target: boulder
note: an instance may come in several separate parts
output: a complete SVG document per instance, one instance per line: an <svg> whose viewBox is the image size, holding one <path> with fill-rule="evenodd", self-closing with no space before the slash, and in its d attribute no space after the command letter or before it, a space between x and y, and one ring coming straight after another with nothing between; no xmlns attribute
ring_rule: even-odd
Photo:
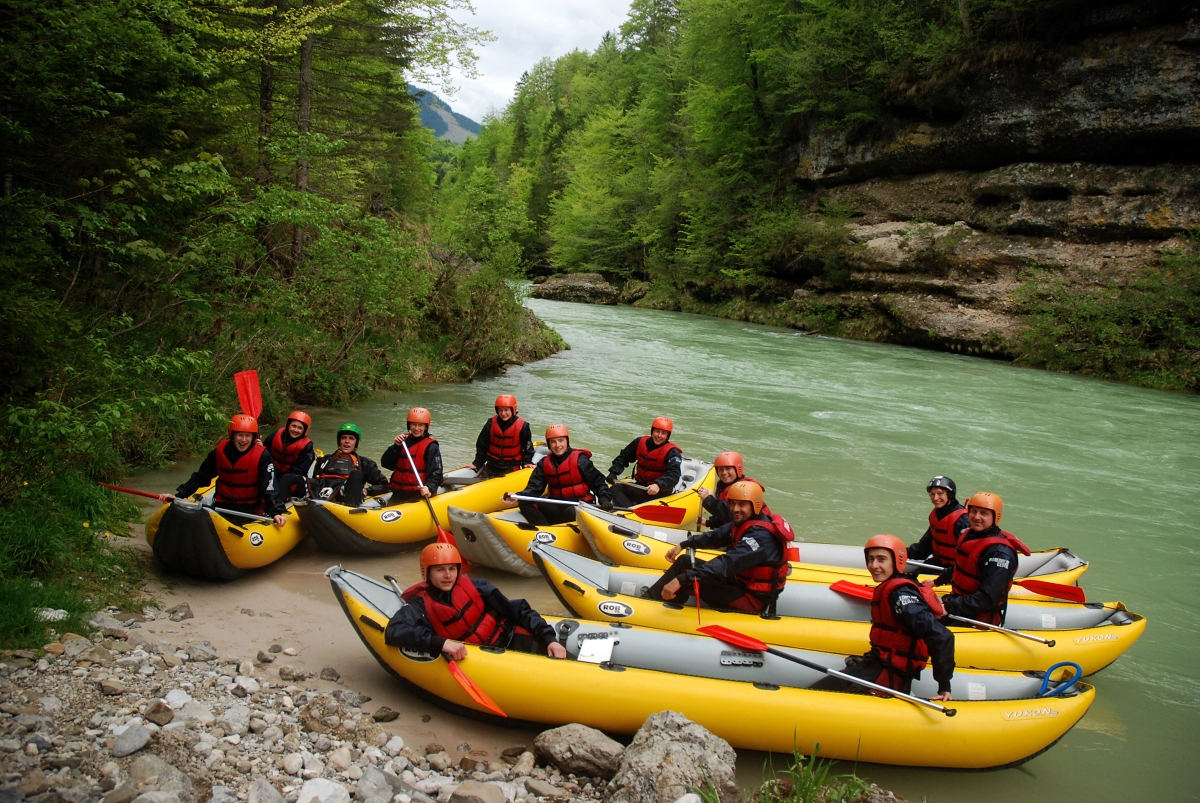
<svg viewBox="0 0 1200 803"><path fill-rule="evenodd" d="M535 763L535 755L531 752L525 751L520 754L517 759L512 768L511 773L513 777L518 777L530 775L534 769Z"/></svg>
<svg viewBox="0 0 1200 803"><path fill-rule="evenodd" d="M722 803L740 803L742 798L735 776L736 754L727 742L677 712L661 711L648 718L625 750L616 773L610 784L605 803L671 803L692 790L704 787L711 781Z"/></svg>
<svg viewBox="0 0 1200 803"><path fill-rule="evenodd" d="M180 719L187 719L194 720L203 725L208 726L214 724L215 718L212 712L208 707L197 701L192 700L185 703L176 713Z"/></svg>
<svg viewBox="0 0 1200 803"><path fill-rule="evenodd" d="M172 792L158 791L148 791L141 794L134 798L133 803L181 803L180 799L177 794Z"/></svg>
<svg viewBox="0 0 1200 803"><path fill-rule="evenodd" d="M296 776L300 774L304 767L304 760L302 755L298 753L290 753L283 758L283 768L286 773L290 775Z"/></svg>
<svg viewBox="0 0 1200 803"><path fill-rule="evenodd" d="M284 803L283 796L268 780L261 776L257 776L251 784L248 795L247 803Z"/></svg>
<svg viewBox="0 0 1200 803"><path fill-rule="evenodd" d="M337 682L340 678L340 674L333 666L323 666L319 674L320 679Z"/></svg>
<svg viewBox="0 0 1200 803"><path fill-rule="evenodd" d="M394 735L384 744L383 749L387 754L393 757L397 756L404 748L404 740L399 735Z"/></svg>
<svg viewBox="0 0 1200 803"><path fill-rule="evenodd" d="M107 612L102 611L94 614L89 621L90 625L97 630L103 630L109 628L123 628L123 623Z"/></svg>
<svg viewBox="0 0 1200 803"><path fill-rule="evenodd" d="M217 720L217 724L223 726L228 733L235 734L246 734L249 728L250 714L250 709L245 706L232 706L225 711Z"/></svg>
<svg viewBox="0 0 1200 803"><path fill-rule="evenodd" d="M458 785L450 797L450 803L506 803L506 797L501 787L494 783L468 780Z"/></svg>
<svg viewBox="0 0 1200 803"><path fill-rule="evenodd" d="M632 304L646 296L651 286L649 282L637 280L629 280L623 287L621 291L619 301L623 304Z"/></svg>
<svg viewBox="0 0 1200 803"><path fill-rule="evenodd" d="M339 771L345 771L349 769L352 763L352 757L349 748L343 746L336 749L329 753L327 759L329 765Z"/></svg>
<svg viewBox="0 0 1200 803"><path fill-rule="evenodd" d="M140 750L148 744L151 738L151 732L145 727L139 723L127 727L117 738L112 749L114 757L119 758L131 755Z"/></svg>
<svg viewBox="0 0 1200 803"><path fill-rule="evenodd" d="M279 667L279 676L282 682L301 682L307 679L309 674L306 670L288 665Z"/></svg>
<svg viewBox="0 0 1200 803"><path fill-rule="evenodd" d="M386 706L380 706L371 717L377 722L391 722L398 718L399 714L398 712Z"/></svg>
<svg viewBox="0 0 1200 803"><path fill-rule="evenodd" d="M314 778L305 782L301 788L296 803L350 803L351 798L347 789L343 784L322 778Z"/></svg>
<svg viewBox="0 0 1200 803"><path fill-rule="evenodd" d="M548 278L545 282L532 288L530 295L535 298L592 304L613 305L618 303L620 292L605 280L600 273L574 273L572 274L557 274Z"/></svg>
<svg viewBox="0 0 1200 803"><path fill-rule="evenodd" d="M221 785L216 785L212 787L211 797L207 803L238 803L238 799L231 788Z"/></svg>
<svg viewBox="0 0 1200 803"><path fill-rule="evenodd" d="M189 656L189 660L196 662L199 661L209 661L214 660L218 657L218 653L211 643L207 641L202 641L189 647L187 651Z"/></svg>
<svg viewBox="0 0 1200 803"><path fill-rule="evenodd" d="M150 791L170 792L176 795L182 803L195 803L195 792L191 779L185 774L158 756L147 754L140 757L134 761L129 770L131 783L143 792Z"/></svg>
<svg viewBox="0 0 1200 803"><path fill-rule="evenodd" d="M184 620L194 618L194 615L188 603L183 603L170 608L165 611L172 622L180 622Z"/></svg>
<svg viewBox="0 0 1200 803"><path fill-rule="evenodd" d="M354 798L362 803L388 803L394 794L392 785L382 772L369 765L363 769L363 774L357 783Z"/></svg>
<svg viewBox="0 0 1200 803"><path fill-rule="evenodd" d="M146 719L160 726L164 726L171 722L175 715L174 711L167 703L162 700L156 700L147 707L144 713Z"/></svg>
<svg viewBox="0 0 1200 803"><path fill-rule="evenodd" d="M429 764L430 768L436 771L441 772L453 765L453 759L444 751L437 752L426 754L426 759Z"/></svg>
<svg viewBox="0 0 1200 803"><path fill-rule="evenodd" d="M577 723L573 723L543 732L534 739L534 746L538 756L558 767L564 773L611 778L616 772L625 748L598 730Z"/></svg>
<svg viewBox="0 0 1200 803"><path fill-rule="evenodd" d="M527 778L524 783L526 790L531 794L540 797L557 797L562 796L566 793L560 788L555 786L547 781L534 778Z"/></svg>

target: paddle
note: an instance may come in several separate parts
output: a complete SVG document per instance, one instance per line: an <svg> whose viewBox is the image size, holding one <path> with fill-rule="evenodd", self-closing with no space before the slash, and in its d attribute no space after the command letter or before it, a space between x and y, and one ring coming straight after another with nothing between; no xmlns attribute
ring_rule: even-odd
<svg viewBox="0 0 1200 803"><path fill-rule="evenodd" d="M1024 588L1038 594L1077 603L1086 603L1086 596L1084 590L1079 587L1031 579L1014 579L1013 583ZM945 568L930 564L909 560L907 564L935 574L940 574Z"/></svg>
<svg viewBox="0 0 1200 803"><path fill-rule="evenodd" d="M129 494L141 496L158 500L160 498L160 494L151 493L121 486L114 485L102 482L99 482L100 485L113 490Z"/></svg>
<svg viewBox="0 0 1200 803"><path fill-rule="evenodd" d="M643 518L650 519L659 511L672 511L671 518L678 516L678 521L673 523L681 523L686 513L685 509L659 505L647 505L635 508L612 508L622 512L631 512ZM590 504L573 500L558 499L551 497L535 497L513 494L512 497L521 501L578 506ZM666 523L671 523L661 519L657 519Z"/></svg>
<svg viewBox="0 0 1200 803"><path fill-rule="evenodd" d="M507 714L481 689L466 675L456 662L443 654L447 661L449 671L451 675L476 703L498 715L507 718ZM385 574L384 579L391 584L398 597L403 597L403 593L394 577Z"/></svg>
<svg viewBox="0 0 1200 803"><path fill-rule="evenodd" d="M422 497L428 508L438 533L437 542L442 543L446 543L456 546L456 542L452 535L446 532L442 527L435 512L429 497L423 496ZM418 482L424 485L423 479L415 464L405 440L401 440L401 445L406 455L412 471ZM470 567L466 564L464 559L463 571L469 571Z"/></svg>
<svg viewBox="0 0 1200 803"><path fill-rule="evenodd" d="M832 669L772 647L760 640L719 625L711 625L698 628L698 632L708 635L743 649L769 653L776 656L837 678L938 711L949 717L953 716L957 713L956 709L946 707L930 701L894 690L878 684L855 677L844 672Z"/></svg>
<svg viewBox="0 0 1200 803"><path fill-rule="evenodd" d="M992 630L1044 644L1049 647L1055 646L1055 640L1034 636L1023 632L954 615L947 614L948 618L982 629ZM830 586L835 591L866 600L872 600L874 595L873 589L846 581L841 579Z"/></svg>
<svg viewBox="0 0 1200 803"><path fill-rule="evenodd" d="M694 593L697 615L697 623L699 628L701 622L701 615L700 611L701 607L700 584L698 576L693 577ZM687 550L691 563L693 571L697 569L697 564L695 551L694 547L688 547Z"/></svg>
<svg viewBox="0 0 1200 803"><path fill-rule="evenodd" d="M189 504L195 504L205 509L214 511L226 516L236 516L262 522L273 523L273 518L261 516L254 514L246 513L189 502ZM103 486L118 491L134 495L137 495L158 500L161 495L106 483L98 482ZM182 502L188 502L188 500L176 500Z"/></svg>
<svg viewBox="0 0 1200 803"><path fill-rule="evenodd" d="M258 420L263 406L257 370L248 370L235 373L234 379L242 412Z"/></svg>

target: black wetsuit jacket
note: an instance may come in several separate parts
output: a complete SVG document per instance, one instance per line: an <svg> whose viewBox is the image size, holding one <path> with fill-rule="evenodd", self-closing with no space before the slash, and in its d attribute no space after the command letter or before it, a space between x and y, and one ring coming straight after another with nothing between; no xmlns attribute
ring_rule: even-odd
<svg viewBox="0 0 1200 803"><path fill-rule="evenodd" d="M490 444L491 417L485 423L477 439L475 456L473 463L479 471L489 462L487 455ZM535 450L530 429L527 420L523 425L520 435L521 457L521 464L532 464ZM514 425L518 417L515 415L507 421L497 418L497 422L501 431L506 432Z"/></svg>
<svg viewBox="0 0 1200 803"><path fill-rule="evenodd" d="M978 560L980 579L978 590L965 596L953 594L941 598L947 613L967 618L978 619L981 612L1000 610L1006 607L1008 590L1018 568L1017 552L1006 544L994 544L983 551ZM961 538L960 546L966 547L974 540L1000 535L1000 527L994 526L980 533L969 531ZM953 567L941 574L935 584L949 583L953 576Z"/></svg>
<svg viewBox="0 0 1200 803"><path fill-rule="evenodd" d="M680 480L682 469L682 451L673 448L665 459L666 467L662 475L653 482L660 487L660 494L669 494L674 490ZM607 477L609 482L615 482L629 465L636 463L637 448L642 436L640 436L629 443L612 462Z"/></svg>
<svg viewBox="0 0 1200 803"><path fill-rule="evenodd" d="M766 529L755 526L749 527L735 546L732 541L733 522L729 522L715 529L691 535L679 545L685 548L692 547L704 549L726 549L725 553L703 564L680 575L681 583L687 584L697 577L702 581L710 580L731 583L739 582L734 575L761 565L781 562L783 558L783 549L779 541ZM687 560L681 556L676 560Z"/></svg>

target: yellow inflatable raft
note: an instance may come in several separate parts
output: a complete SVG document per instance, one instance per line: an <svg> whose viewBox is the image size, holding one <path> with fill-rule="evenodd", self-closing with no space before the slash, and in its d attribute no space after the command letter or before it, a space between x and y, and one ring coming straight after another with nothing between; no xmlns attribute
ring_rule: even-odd
<svg viewBox="0 0 1200 803"><path fill-rule="evenodd" d="M381 554L395 552L415 543L437 537L437 530L428 505L421 501L384 508L389 494L367 500L362 506L356 507L311 498L301 509L301 516L310 534L323 550L335 553ZM501 509L505 504L501 499L505 493L518 491L525 487L533 469L521 469L504 476L477 481L474 470L460 469L446 474L442 491L431 498L432 507L443 528L449 529L448 509L451 505L485 513ZM539 447L534 460L540 459L546 452L544 447ZM453 483L454 479L466 480L469 484Z"/></svg>
<svg viewBox="0 0 1200 803"><path fill-rule="evenodd" d="M733 747L791 754L794 749L831 758L902 765L977 769L1018 764L1050 747L1083 717L1094 699L1094 689L1082 683L1068 689L1015 673L958 672L954 680L953 717L899 699L811 690L821 674L766 653L739 651L710 638L548 617L570 658L556 662L545 656L469 646L460 669L509 716L505 721L486 713L452 678L444 659L386 646L383 632L389 618L404 604L391 587L339 567L327 571L335 595L363 643L384 668L419 693L459 713L521 724L558 725L577 722L612 733L633 734L651 714L667 709L677 711L727 740ZM837 669L842 667L841 657L793 651L797 655ZM928 669L914 687L914 694L931 697L936 688Z"/></svg>
<svg viewBox="0 0 1200 803"><path fill-rule="evenodd" d="M1010 598L1005 626L1056 642L1051 646L993 631L953 627L956 637L956 661L959 666L1008 671L1036 670L1060 661L1078 662L1085 674L1095 673L1120 657L1143 634L1147 621L1118 602L1078 604ZM534 544L531 551L540 570L571 615L602 621L622 622L676 632L694 632L696 625L695 601L690 597L678 604L641 598L641 593L661 576L661 571L611 566L553 547ZM822 583L791 582L778 597L776 617L702 608L702 624L720 624L772 644L844 654L862 654L868 650L869 602L838 593Z"/></svg>
<svg viewBox="0 0 1200 803"><path fill-rule="evenodd" d="M574 523L541 527L529 523L518 509L511 508L497 512L469 510L457 505L449 509L449 519L459 550L472 565L499 569L528 577L537 577L538 571L528 550L531 543L549 544L578 553L591 556L593 552L579 525ZM650 502L647 506L661 505L684 509L683 525L694 524L701 511L701 499L695 491L702 487L712 490L716 482L716 475L711 463L685 457L682 463L681 479L673 494ZM620 514L633 526L655 526L651 522L632 513Z"/></svg>
<svg viewBox="0 0 1200 803"><path fill-rule="evenodd" d="M291 551L304 538L305 530L294 506L290 504L285 513L286 524L279 528L272 523L251 521L236 523L207 506L212 501L208 495L203 502L178 499L155 512L146 524L146 537L157 559L169 570L211 580L233 580L252 570L271 564Z"/></svg>
<svg viewBox="0 0 1200 803"><path fill-rule="evenodd" d="M664 571L670 564L666 557L667 551L692 533L686 530L635 520L618 513L610 513L590 506L580 508L577 514L578 537L551 542L555 546L617 564ZM794 562L789 580L824 583L846 580L858 583L870 583L869 575L863 566L863 553L861 547L816 543L798 543L802 562ZM1037 551L1029 556L1020 556L1017 579L1031 579L1074 586L1089 565L1065 548ZM1013 586L1011 596L1047 599L1017 586ZM718 554L697 549L697 558L708 560ZM581 539L585 548L574 548Z"/></svg>

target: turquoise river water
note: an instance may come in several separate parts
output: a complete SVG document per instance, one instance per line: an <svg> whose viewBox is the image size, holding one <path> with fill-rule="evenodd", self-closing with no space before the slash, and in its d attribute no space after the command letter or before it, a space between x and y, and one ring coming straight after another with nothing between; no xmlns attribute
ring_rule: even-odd
<svg viewBox="0 0 1200 803"><path fill-rule="evenodd" d="M318 446L331 449L335 424L350 418L364 428L363 453L376 458L402 427L408 406L430 407L448 468L470 461L476 436L498 392L514 393L537 436L550 423L567 423L575 445L590 448L601 467L659 414L672 416L684 453L711 457L728 448L743 453L748 473L766 484L768 501L806 540L858 544L877 532L892 532L910 543L924 531L928 505L924 484L937 473L956 479L962 499L975 490L992 490L1005 498L1005 527L1036 549L1067 545L1092 563L1081 582L1091 600L1119 600L1150 619L1146 635L1122 659L1092 679L1098 689L1097 701L1082 722L1049 751L1017 768L982 773L859 765L857 773L913 800L949 802L1200 800L1200 503L1200 399L909 348L803 336L793 332L705 317L634 309L531 301L530 306L571 344L571 350L488 380L378 396L352 411L323 411L313 417ZM553 612L557 601L539 582L497 574L491 579ZM745 753L740 759L743 781L755 775L765 756Z"/></svg>

